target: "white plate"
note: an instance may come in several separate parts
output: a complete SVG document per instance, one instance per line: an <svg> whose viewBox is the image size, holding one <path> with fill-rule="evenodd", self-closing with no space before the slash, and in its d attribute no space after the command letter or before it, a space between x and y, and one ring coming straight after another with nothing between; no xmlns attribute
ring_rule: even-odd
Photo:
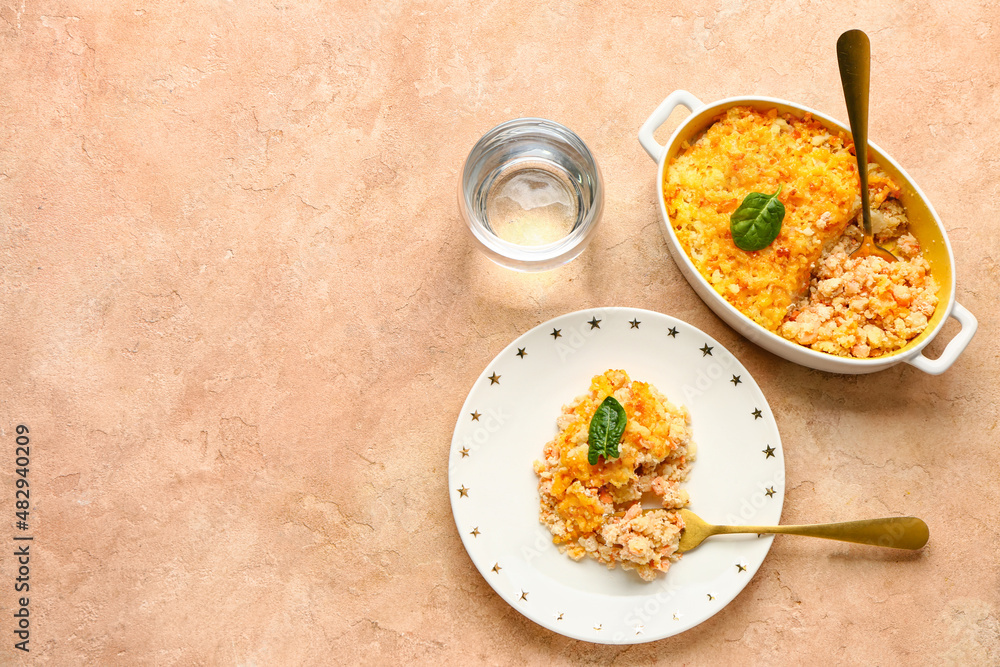
<svg viewBox="0 0 1000 667"><path fill-rule="evenodd" d="M714 339L680 320L644 309L606 308L574 312L548 321L519 337L497 356L478 378L465 402L455 428L449 462L449 483L454 517L466 550L484 578L509 605L540 625L568 637L598 643L639 643L672 636L706 620L735 598L759 568L773 539L754 535L715 537L685 556L654 582L644 582L633 572L608 568L588 558L578 563L558 551L547 528L538 522L539 498L532 462L541 457L543 446L556 435L561 406L588 390L591 377L612 368L626 370L632 379L651 383L673 401L689 408L697 454L686 488L691 494L691 509L711 523L778 524L784 496L784 459L777 427L763 394L746 369Z"/></svg>

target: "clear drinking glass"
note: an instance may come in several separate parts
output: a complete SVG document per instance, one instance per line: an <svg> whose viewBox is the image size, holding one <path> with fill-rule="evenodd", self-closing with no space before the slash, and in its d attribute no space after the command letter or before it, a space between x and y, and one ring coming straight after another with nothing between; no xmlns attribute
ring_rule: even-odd
<svg viewBox="0 0 1000 667"><path fill-rule="evenodd" d="M469 229L483 251L499 265L522 271L542 271L564 264L579 255L590 241L603 210L603 182L597 162L583 141L569 129L555 122L537 118L522 118L505 122L486 133L472 149L464 165L459 191L459 206Z"/></svg>

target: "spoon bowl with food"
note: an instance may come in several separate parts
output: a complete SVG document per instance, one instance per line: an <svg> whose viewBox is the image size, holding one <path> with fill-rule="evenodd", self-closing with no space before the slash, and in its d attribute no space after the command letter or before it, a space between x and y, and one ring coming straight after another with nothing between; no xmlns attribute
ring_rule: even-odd
<svg viewBox="0 0 1000 667"><path fill-rule="evenodd" d="M870 40L862 30L852 30L842 34L837 43L838 62L858 167L862 208L863 238L859 247L849 255L857 258L876 256L890 262L896 262L897 258L892 253L875 242L873 234L868 183L867 137L870 81Z"/></svg>

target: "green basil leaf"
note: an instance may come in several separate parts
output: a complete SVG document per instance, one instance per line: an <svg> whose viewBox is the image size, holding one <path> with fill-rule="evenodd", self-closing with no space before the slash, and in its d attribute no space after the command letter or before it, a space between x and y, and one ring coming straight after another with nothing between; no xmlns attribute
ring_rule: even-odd
<svg viewBox="0 0 1000 667"><path fill-rule="evenodd" d="M599 406L591 420L589 427L588 440L589 444L588 461L591 465L597 465L599 455L607 460L616 458L620 455L618 446L624 433L627 422L627 416L624 408L617 399L609 395Z"/></svg>
<svg viewBox="0 0 1000 667"><path fill-rule="evenodd" d="M776 239L780 231L786 208L777 198L783 187L779 186L778 191L772 195L750 192L731 216L731 230L734 243L741 249L747 251L756 251L766 248Z"/></svg>

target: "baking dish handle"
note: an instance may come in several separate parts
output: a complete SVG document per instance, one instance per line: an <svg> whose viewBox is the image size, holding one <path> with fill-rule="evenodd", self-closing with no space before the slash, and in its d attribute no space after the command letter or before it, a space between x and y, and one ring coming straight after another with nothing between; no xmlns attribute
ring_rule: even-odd
<svg viewBox="0 0 1000 667"><path fill-rule="evenodd" d="M961 329L958 333L947 345L939 358L932 360L920 353L905 361L918 369L930 374L937 375L942 373L948 369L965 349L976 332L978 325L977 319L965 308L956 302L949 316L954 318L959 322Z"/></svg>
<svg viewBox="0 0 1000 667"><path fill-rule="evenodd" d="M667 119L677 106L683 106L692 111L705 105L693 95L685 90L676 90L669 95L650 116L641 127L638 134L640 144L654 161L658 161L665 148L656 141L653 134Z"/></svg>

